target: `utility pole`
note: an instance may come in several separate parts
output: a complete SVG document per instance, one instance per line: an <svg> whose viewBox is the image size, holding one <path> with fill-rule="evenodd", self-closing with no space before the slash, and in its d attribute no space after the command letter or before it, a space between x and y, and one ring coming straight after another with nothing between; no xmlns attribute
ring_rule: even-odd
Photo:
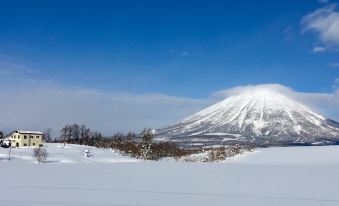
<svg viewBox="0 0 339 206"><path fill-rule="evenodd" d="M9 141L9 148L8 159L9 163L11 160L11 152L12 146L11 145L11 141Z"/></svg>

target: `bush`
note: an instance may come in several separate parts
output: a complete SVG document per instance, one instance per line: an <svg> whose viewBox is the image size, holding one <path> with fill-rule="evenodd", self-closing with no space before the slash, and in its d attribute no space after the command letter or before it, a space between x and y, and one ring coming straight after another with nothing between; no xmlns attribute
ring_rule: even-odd
<svg viewBox="0 0 339 206"><path fill-rule="evenodd" d="M226 159L228 157L227 152L225 147L218 147L220 148L212 149L209 153L208 161L214 162L215 161L222 161Z"/></svg>
<svg viewBox="0 0 339 206"><path fill-rule="evenodd" d="M151 149L152 147L152 159L155 160L165 157L174 157L179 158L188 154L190 152L183 149L178 148L174 143L166 142L159 142L161 143L156 143L152 144Z"/></svg>
<svg viewBox="0 0 339 206"><path fill-rule="evenodd" d="M243 146L236 144L235 145L223 146L215 148L207 148L203 149L203 148L195 150L196 151L192 150L186 155L181 157L180 159L184 161L195 162L217 162L226 160L226 159L243 153L248 151L252 151L252 147L247 146ZM194 154L198 154L199 155L194 155Z"/></svg>
<svg viewBox="0 0 339 206"><path fill-rule="evenodd" d="M37 163L45 162L46 158L47 160L48 155L47 150L43 148L34 148L33 150L33 154L34 158L39 162Z"/></svg>

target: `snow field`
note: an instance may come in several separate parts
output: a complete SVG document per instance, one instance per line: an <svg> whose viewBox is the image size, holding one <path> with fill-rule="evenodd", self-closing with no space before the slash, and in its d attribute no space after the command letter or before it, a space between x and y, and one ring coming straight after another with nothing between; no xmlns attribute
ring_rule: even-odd
<svg viewBox="0 0 339 206"><path fill-rule="evenodd" d="M59 160L57 155L60 149L65 149L62 160L67 160L73 163L67 163L63 161L52 161L42 164L37 164L30 158L29 149L21 149L12 153L17 155L10 164L5 158L7 150L0 149L0 166L0 205L62 205L80 205L163 205L167 206L180 205L248 205L260 206L283 205L313 206L318 205L339 205L339 146L299 147L274 148L260 149L255 152L246 154L221 163L190 163L170 161L163 161L155 162L135 160L110 151L91 148L93 155L92 160L85 159L81 152L89 147L72 145L67 148L59 148L59 144L47 144L47 149L51 155L51 159Z"/></svg>

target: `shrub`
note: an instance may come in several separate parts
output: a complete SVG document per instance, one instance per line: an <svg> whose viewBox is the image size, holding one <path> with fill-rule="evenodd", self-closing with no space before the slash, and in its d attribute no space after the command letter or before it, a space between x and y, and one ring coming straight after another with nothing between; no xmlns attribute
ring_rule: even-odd
<svg viewBox="0 0 339 206"><path fill-rule="evenodd" d="M215 161L221 161L225 160L228 156L227 157L227 152L225 147L218 147L220 148L212 149L209 153L208 161L214 162Z"/></svg>
<svg viewBox="0 0 339 206"><path fill-rule="evenodd" d="M37 148L34 148L33 150L33 154L34 158L39 162L37 163L45 162L46 158L47 160L48 155L47 150L43 148L39 148L41 147Z"/></svg>

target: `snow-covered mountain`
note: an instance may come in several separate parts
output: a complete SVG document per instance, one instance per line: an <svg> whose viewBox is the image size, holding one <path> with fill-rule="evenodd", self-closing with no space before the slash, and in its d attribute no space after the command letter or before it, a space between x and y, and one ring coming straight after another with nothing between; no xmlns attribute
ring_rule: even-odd
<svg viewBox="0 0 339 206"><path fill-rule="evenodd" d="M207 108L191 116L172 126L157 130L156 134L159 139L168 139L173 141L182 142L193 144L210 144L223 143L231 141L238 141L260 143L313 143L319 141L339 139L339 123L324 117L312 111L307 107L293 99L274 89L263 87L258 87L230 97Z"/></svg>

